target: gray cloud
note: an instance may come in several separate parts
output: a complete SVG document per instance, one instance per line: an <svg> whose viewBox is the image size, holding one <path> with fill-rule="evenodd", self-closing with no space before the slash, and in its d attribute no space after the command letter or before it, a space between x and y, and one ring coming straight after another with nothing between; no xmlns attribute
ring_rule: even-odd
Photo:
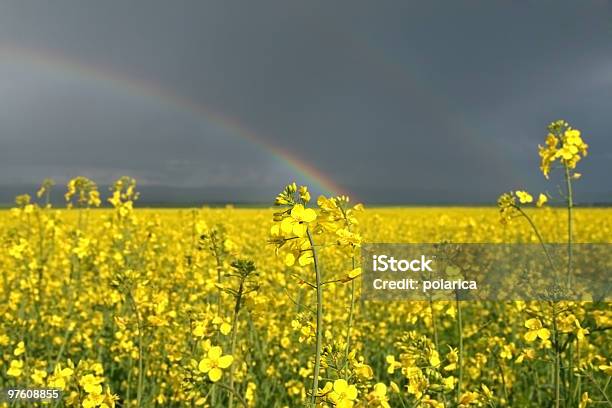
<svg viewBox="0 0 612 408"><path fill-rule="evenodd" d="M537 143L542 143L547 122L563 116L583 130L593 152L582 164L585 176L577 188L585 200L612 200L612 186L605 175L610 169L609 102L612 95L612 13L610 2L527 2L514 5L481 1L412 3L406 2L231 2L98 2L58 1L51 3L9 1L0 3L0 43L36 55L56 55L119 76L145 82L220 113L248 129L263 142L294 154L367 202L492 202L500 191L510 188L550 189L538 172ZM131 174L150 186L173 186L200 192L203 201L210 190L234 200L265 200L286 181L301 175L213 119L116 83L108 83L35 59L0 51L0 185L31 184L50 174L61 180L82 173L108 183L119 174Z"/></svg>

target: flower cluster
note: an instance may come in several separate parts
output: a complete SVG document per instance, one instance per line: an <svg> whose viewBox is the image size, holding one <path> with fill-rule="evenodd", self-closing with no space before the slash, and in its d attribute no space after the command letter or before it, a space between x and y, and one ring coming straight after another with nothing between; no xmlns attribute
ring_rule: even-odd
<svg viewBox="0 0 612 408"><path fill-rule="evenodd" d="M559 120L551 123L548 127L549 132L546 138L544 146L539 145L539 153L541 160L540 168L545 177L548 178L552 164L558 159L567 169L574 169L581 158L587 155L588 145L581 139L581 132L577 129L573 129L566 121ZM579 173L574 176L579 178Z"/></svg>
<svg viewBox="0 0 612 408"><path fill-rule="evenodd" d="M517 191L504 193L498 198L497 203L500 213L502 222L505 223L517 216L523 215L521 207L525 204L533 203L533 196L525 191L519 190ZM548 196L542 193L540 193L536 202L535 205L539 208L543 207L548 201Z"/></svg>
<svg viewBox="0 0 612 408"><path fill-rule="evenodd" d="M318 222L319 232L327 232L333 234L333 239L337 245L342 245L356 248L360 247L362 240L361 235L354 230L359 223L357 215L365 209L361 203L351 207L349 197L345 196L341 196L329 198L322 196L317 199L317 203L320 209L320 213Z"/></svg>
<svg viewBox="0 0 612 408"><path fill-rule="evenodd" d="M133 202L139 198L139 194L136 190L136 180L132 178L123 176L114 183L112 190L112 194L108 201L117 211L118 216L121 218L127 217L133 210Z"/></svg>
<svg viewBox="0 0 612 408"><path fill-rule="evenodd" d="M316 221L317 217L315 210L306 207L310 199L310 194L306 186L300 186L299 190L295 182L286 186L283 192L278 195L275 201L275 205L282 207L282 210L274 213L274 224L271 229L271 235L270 242L275 245L277 254L281 249L285 252L284 259L286 266L291 266L297 261L300 266L305 266L314 262L309 227Z"/></svg>
<svg viewBox="0 0 612 408"><path fill-rule="evenodd" d="M67 191L65 194L65 199L69 206L75 204L79 207L91 206L96 207L100 206L101 202L99 193L95 182L85 177L79 176L69 181L67 185Z"/></svg>

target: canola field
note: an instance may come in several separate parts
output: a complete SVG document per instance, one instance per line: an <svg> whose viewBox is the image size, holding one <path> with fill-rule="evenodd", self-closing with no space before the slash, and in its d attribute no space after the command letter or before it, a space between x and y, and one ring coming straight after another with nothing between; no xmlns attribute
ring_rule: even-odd
<svg viewBox="0 0 612 408"><path fill-rule="evenodd" d="M550 123L544 146L539 146L540 169L545 178L560 169L565 178L558 207L547 207L550 195L519 190L502 193L495 208L367 208L344 197L312 197L306 186L287 185L269 209L134 209L138 199L136 180L120 177L106 197L89 178L78 177L68 182L64 207L57 209L48 204L53 183L47 179L34 197L20 195L13 210L0 212L0 372L1 406L101 407L370 407L433 408L456 407L612 407L612 310L607 302L536 301L532 302L418 301L376 302L360 298L361 248L363 243L537 243L564 243L570 253L574 243L612 243L612 209L575 208L572 184L582 176L575 169L588 150L579 132L562 120ZM567 275L571 283L572 263L568 254ZM111 208L97 209L104 202Z"/></svg>
<svg viewBox="0 0 612 408"><path fill-rule="evenodd" d="M557 368L561 406L608 406L610 397L612 313L608 305L565 303L557 305L554 328L550 305L518 303L430 302L365 303L359 299L359 242L538 242L527 222L501 224L498 208L363 208L341 200L319 200L316 210L294 209L288 218L273 215L276 209L133 209L134 191L124 183L122 193L115 196L114 209L87 209L89 197L96 201L98 193L86 194L81 206L59 210L31 203L23 196L16 209L0 212L0 267L3 271L0 289L0 388L53 388L62 390L62 402L51 401L48 406L112 407L197 406L299 407L310 403L317 344L317 284L308 237L315 243L322 293L319 377L315 399L318 407L428 407L483 406L538 407L553 406ZM576 242L612 242L612 209L579 209L575 210ZM548 242L564 242L566 229L564 209L526 209ZM283 233L297 237L278 248ZM11 406L29 406L24 401Z"/></svg>

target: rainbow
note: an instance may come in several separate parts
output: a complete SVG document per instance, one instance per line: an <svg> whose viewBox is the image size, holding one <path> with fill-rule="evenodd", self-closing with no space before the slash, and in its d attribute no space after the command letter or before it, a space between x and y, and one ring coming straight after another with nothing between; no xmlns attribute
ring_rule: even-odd
<svg viewBox="0 0 612 408"><path fill-rule="evenodd" d="M153 99L169 105L181 111L187 111L216 125L233 135L258 147L270 155L278 162L292 169L309 184L324 193L334 195L346 193L342 187L337 184L328 176L291 152L273 145L252 130L248 128L236 118L215 110L209 106L185 97L168 88L164 87L157 83L130 76L125 75L107 67L103 67L86 63L56 52L51 52L44 49L23 47L4 43L0 43L0 57L15 62L32 65L49 71L72 75L87 81L98 82L105 84L137 96Z"/></svg>

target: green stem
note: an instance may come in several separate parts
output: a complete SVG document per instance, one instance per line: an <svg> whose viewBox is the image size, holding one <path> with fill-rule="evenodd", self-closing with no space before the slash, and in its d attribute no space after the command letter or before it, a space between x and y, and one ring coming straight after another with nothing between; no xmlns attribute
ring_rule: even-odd
<svg viewBox="0 0 612 408"><path fill-rule="evenodd" d="M435 312L431 293L428 299L431 317L434 337L434 341L436 352L440 353L439 339L437 326L435 318ZM444 402L444 406L446 406L447 401L446 397L443 393L442 396ZM430 272L430 280L432 274Z"/></svg>
<svg viewBox="0 0 612 408"><path fill-rule="evenodd" d="M434 337L434 342L436 349L438 353L440 352L439 347L438 333L437 328L433 303L431 296L429 298L429 305L432 322L432 326Z"/></svg>
<svg viewBox="0 0 612 408"><path fill-rule="evenodd" d="M436 349L438 353L440 352L437 326L435 318L435 313L432 294L429 294L428 299L432 323L433 332L434 336L434 341ZM432 273L434 273L430 271L429 276L430 281L432 278Z"/></svg>
<svg viewBox="0 0 612 408"><path fill-rule="evenodd" d="M235 354L237 340L237 336L238 316L240 311L243 291L244 289L244 281L245 280L241 279L239 289L236 296L236 302L234 308L234 312L232 324L231 350L230 352L233 357ZM229 372L229 388L234 391L234 364L231 364ZM228 390L229 397L228 408L233 408L233 401L234 393Z"/></svg>
<svg viewBox="0 0 612 408"><path fill-rule="evenodd" d="M559 343L557 325L556 318L557 314L556 309L556 302L552 302L552 312L553 334L553 345L555 353L554 366L554 396L555 408L560 408L560 362Z"/></svg>
<svg viewBox="0 0 612 408"><path fill-rule="evenodd" d="M458 329L459 345L458 366L459 371L458 376L457 401L459 401L461 394L463 374L463 346L462 323L462 318L461 307L460 303L457 292L456 297L457 317Z"/></svg>
<svg viewBox="0 0 612 408"><path fill-rule="evenodd" d="M37 309L38 317L39 321L42 321L41 315L41 311L44 305L45 291L46 285L43 284L44 274L44 270L43 265L45 265L46 261L44 253L44 228L42 225L40 212L37 213L38 229L39 236L38 255L38 259L39 263L38 268L38 288Z"/></svg>
<svg viewBox="0 0 612 408"><path fill-rule="evenodd" d="M496 362L499 369L500 375L502 381L502 385L504 394L504 397L507 403L509 401L509 397L507 387L504 371L503 366L497 355L494 355L495 361Z"/></svg>
<svg viewBox="0 0 612 408"><path fill-rule="evenodd" d="M126 395L125 406L128 407L131 405L131 383L133 368L133 361L131 356L130 355L129 362L129 367L127 379L127 386Z"/></svg>
<svg viewBox="0 0 612 408"><path fill-rule="evenodd" d="M353 321L354 308L355 286L355 282L353 279L351 282L351 291L350 304L348 324L347 331L346 341L345 360L346 364L348 364L348 357L350 353L350 340L351 332ZM348 373L344 377L348 377Z"/></svg>
<svg viewBox="0 0 612 408"><path fill-rule="evenodd" d="M572 402L573 394L572 396L573 378L573 342L570 342L567 349L567 362L568 360L567 366L565 370L564 383L566 386L566 395L565 402L566 406L572 406Z"/></svg>
<svg viewBox="0 0 612 408"><path fill-rule="evenodd" d="M322 323L323 311L322 304L323 300L321 275L316 251L312 236L308 228L306 232L309 240L313 256L314 266L316 278L316 296L317 300L316 315L316 349L312 391L311 400L311 406L316 408L316 395L318 391L318 383L321 361L322 337Z"/></svg>
<svg viewBox="0 0 612 408"><path fill-rule="evenodd" d="M572 233L572 229L573 219L572 215L573 203L573 192L572 188L571 177L569 169L566 164L565 169L565 176L567 192L567 207L568 225L567 236L568 234L567 251L568 256L567 265L567 289L571 288L572 278L572 244L573 240Z"/></svg>
<svg viewBox="0 0 612 408"><path fill-rule="evenodd" d="M216 263L217 277L217 283L221 286L221 273L223 265L219 249L217 246L216 235L211 235L212 246L215 259ZM220 316L221 311L222 291L220 288L217 288L217 312Z"/></svg>
<svg viewBox="0 0 612 408"><path fill-rule="evenodd" d="M402 408L408 408L405 402L403 396L402 398L401 393L398 397L399 400L402 406Z"/></svg>
<svg viewBox="0 0 612 408"><path fill-rule="evenodd" d="M527 220L537 237L539 242L541 245L549 263L552 269L555 270L555 266L541 235L535 224L532 220L523 210L523 209L517 206L514 206L525 219Z"/></svg>
<svg viewBox="0 0 612 408"><path fill-rule="evenodd" d="M248 404L236 390L222 383L217 382L215 385L226 390L236 397L242 406L247 407L248 407Z"/></svg>
<svg viewBox="0 0 612 408"><path fill-rule="evenodd" d="M353 322L354 309L355 303L354 298L355 300L355 278L351 282L351 289L350 304L348 324L347 331L346 339L345 360L345 364L348 368L348 359L350 352L351 333ZM352 264L353 270L355 267L355 258L353 254L352 260ZM345 379L348 380L349 373L346 369Z"/></svg>
<svg viewBox="0 0 612 408"><path fill-rule="evenodd" d="M582 393L582 377L578 375L576 382L576 398L579 399ZM580 340L577 340L576 345L577 363L576 363L578 368L580 368L581 351L580 348Z"/></svg>
<svg viewBox="0 0 612 408"><path fill-rule="evenodd" d="M610 407L611 405L612 407L612 402L609 398L606 392L606 391L605 387L603 390L601 387L593 377L591 374L588 374L587 377L595 386L597 389L605 399Z"/></svg>
<svg viewBox="0 0 612 408"><path fill-rule="evenodd" d="M72 315L74 311L75 305L81 291L81 266L80 262L76 262L72 257L71 262L70 280L69 283L64 285L67 291L65 295L70 298L70 300L67 311L65 322L71 322ZM68 344L70 337L76 330L76 324L74 328L68 323L66 323L66 327L63 338L62 344L55 360L54 366L59 363ZM76 274L76 284L73 284L72 279L72 274Z"/></svg>
<svg viewBox="0 0 612 408"><path fill-rule="evenodd" d="M136 302L131 292L129 292L128 295L137 319L138 339L138 372L137 395L137 407L141 406L143 386L143 346L142 325L140 313L137 306Z"/></svg>
<svg viewBox="0 0 612 408"><path fill-rule="evenodd" d="M350 339L353 321L354 310L355 302L354 300L355 296L355 281L354 278L351 282L351 295L350 300L349 319L348 323L346 340L345 359L345 366L348 367L348 359L350 352ZM339 207L345 222L346 227L349 232L351 232L351 223L348 218L344 208L341 204ZM355 255L353 247L352 250L352 269L355 269L356 265ZM346 370L345 375L345 379L348 380L349 374L348 370Z"/></svg>
<svg viewBox="0 0 612 408"><path fill-rule="evenodd" d="M539 381L538 374L536 370L534 370L536 369L532 370L533 378L535 386L535 387L536 400L539 407L541 404L540 386Z"/></svg>

